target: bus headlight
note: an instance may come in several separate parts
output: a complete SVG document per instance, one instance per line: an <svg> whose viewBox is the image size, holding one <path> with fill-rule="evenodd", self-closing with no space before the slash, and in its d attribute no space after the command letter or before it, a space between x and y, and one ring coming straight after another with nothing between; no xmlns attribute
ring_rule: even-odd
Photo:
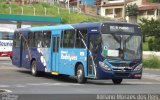
<svg viewBox="0 0 160 100"><path fill-rule="evenodd" d="M140 64L133 70L138 71L142 70L143 65L141 64L143 63Z"/></svg>
<svg viewBox="0 0 160 100"><path fill-rule="evenodd" d="M99 63L100 67L108 71L111 71L111 68L103 62L99 61Z"/></svg>

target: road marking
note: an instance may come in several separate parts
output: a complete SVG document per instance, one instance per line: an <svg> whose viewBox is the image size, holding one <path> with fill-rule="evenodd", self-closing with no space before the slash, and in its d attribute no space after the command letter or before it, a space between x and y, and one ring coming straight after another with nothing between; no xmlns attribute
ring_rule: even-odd
<svg viewBox="0 0 160 100"><path fill-rule="evenodd" d="M16 85L14 86L16 87L25 87L25 85L18 84Z"/></svg>
<svg viewBox="0 0 160 100"><path fill-rule="evenodd" d="M9 85L0 85L1 88L11 87Z"/></svg>
<svg viewBox="0 0 160 100"><path fill-rule="evenodd" d="M155 80L160 81L160 75L153 74L147 73L143 73L142 78L151 79Z"/></svg>
<svg viewBox="0 0 160 100"><path fill-rule="evenodd" d="M68 83L29 83L26 85L37 86L78 86L83 84Z"/></svg>
<svg viewBox="0 0 160 100"><path fill-rule="evenodd" d="M159 85L160 83L160 82L155 82L145 81L147 82L143 81L123 81L122 84L125 85L131 84L132 85L154 85L152 84L156 85ZM112 82L103 82L106 84L112 84ZM114 84L113 83L113 85L114 85Z"/></svg>
<svg viewBox="0 0 160 100"><path fill-rule="evenodd" d="M156 85L159 84L160 84L159 82L122 82L122 84L135 84L142 85L146 85L155 84L153 85L157 84Z"/></svg>

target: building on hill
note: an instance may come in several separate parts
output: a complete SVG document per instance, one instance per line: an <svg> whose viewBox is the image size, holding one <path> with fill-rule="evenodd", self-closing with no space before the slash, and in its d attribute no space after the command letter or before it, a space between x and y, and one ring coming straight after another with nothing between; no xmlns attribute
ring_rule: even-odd
<svg viewBox="0 0 160 100"><path fill-rule="evenodd" d="M160 18L160 3L151 3L146 0L126 0L126 2L124 2L124 0L97 0L96 5L97 3L97 7L101 10L99 10L99 15L104 17L108 17L121 20L123 19L125 14L124 14L125 12L124 11L125 3L126 5L133 4L134 4L134 3L138 5L138 10L139 12L138 19L142 18L146 18L151 19L151 18L156 19ZM126 18L128 19L127 16Z"/></svg>
<svg viewBox="0 0 160 100"><path fill-rule="evenodd" d="M141 19L139 18L144 18L151 19L151 18L155 19L155 20L160 18L160 3L151 3L146 0L140 0L141 2L140 1L138 7L139 13L138 18ZM138 4L137 2L136 4ZM138 0L137 1L138 3Z"/></svg>
<svg viewBox="0 0 160 100"><path fill-rule="evenodd" d="M138 19L142 18L146 18L151 19L151 18L156 19L160 18L160 3L151 3L146 0L8 0L11 2L15 2L20 4L31 3L45 2L50 3L57 3L64 7L68 7L72 8L72 7L76 9L78 12L79 10L83 13L92 15L101 16L105 18L109 18L116 19L122 21L125 17L125 5L134 4L135 2L138 6L139 16L138 14ZM127 16L126 19L128 19ZM125 1L127 2L124 2Z"/></svg>

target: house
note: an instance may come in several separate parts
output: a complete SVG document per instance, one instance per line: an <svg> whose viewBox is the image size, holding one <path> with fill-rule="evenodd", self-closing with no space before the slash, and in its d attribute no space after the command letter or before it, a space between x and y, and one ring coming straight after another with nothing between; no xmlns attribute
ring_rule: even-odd
<svg viewBox="0 0 160 100"><path fill-rule="evenodd" d="M156 19L160 18L160 3L151 3L146 0L126 0L126 2L123 1L125 0L97 0L96 2L97 6L100 10L99 11L99 15L103 16L104 17L108 17L121 20L124 19L125 14L124 10L125 12L125 6L136 3L138 6L139 16L138 14L138 19L142 18L146 18L150 19L152 18ZM128 17L125 18L128 20Z"/></svg>
<svg viewBox="0 0 160 100"><path fill-rule="evenodd" d="M125 6L123 5L126 5L134 0L126 0L126 2L123 1L125 0L97 0L99 1L95 3L97 3L97 7L101 10L99 10L99 15L103 16L104 17L109 17L115 19L115 18L118 19L122 20L124 18L125 14L124 10L125 12Z"/></svg>
<svg viewBox="0 0 160 100"><path fill-rule="evenodd" d="M151 19L151 18L155 19L155 20L160 18L160 3L150 3L146 1L148 0L138 0L141 1L139 6L138 4L139 15L138 14L138 19L143 18ZM135 3L137 4L139 3Z"/></svg>

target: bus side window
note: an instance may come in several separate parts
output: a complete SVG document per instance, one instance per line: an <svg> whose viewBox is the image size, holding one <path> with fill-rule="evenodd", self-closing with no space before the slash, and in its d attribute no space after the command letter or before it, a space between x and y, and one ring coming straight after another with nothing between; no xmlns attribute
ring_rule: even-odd
<svg viewBox="0 0 160 100"><path fill-rule="evenodd" d="M51 35L51 31L43 31L43 37L42 41L43 41L42 43L42 47L47 48L45 47L50 47Z"/></svg>
<svg viewBox="0 0 160 100"><path fill-rule="evenodd" d="M58 37L54 37L53 40L53 52L58 52L59 50L59 44L60 38Z"/></svg>
<svg viewBox="0 0 160 100"><path fill-rule="evenodd" d="M76 48L85 48L85 46L83 42L84 41L86 43L87 39L86 40L87 30L84 29L81 29L81 30L77 30L77 32L76 32L76 43L75 46ZM82 40L84 40L82 41Z"/></svg>
<svg viewBox="0 0 160 100"><path fill-rule="evenodd" d="M75 38L75 30L65 30L63 34L63 47L66 48L74 48Z"/></svg>
<svg viewBox="0 0 160 100"><path fill-rule="evenodd" d="M34 47L35 42L34 39L34 33L33 32L29 32L28 35L28 43L29 47Z"/></svg>
<svg viewBox="0 0 160 100"><path fill-rule="evenodd" d="M21 37L20 38L20 33L19 32L15 32L14 34L13 47L20 47Z"/></svg>
<svg viewBox="0 0 160 100"><path fill-rule="evenodd" d="M35 46L39 48L43 47L42 46L42 38L43 36L42 31L37 31L39 32L35 32Z"/></svg>
<svg viewBox="0 0 160 100"><path fill-rule="evenodd" d="M63 48L63 41L64 39L63 38L64 34L63 36L64 31L62 31L61 36L61 43L60 47Z"/></svg>

